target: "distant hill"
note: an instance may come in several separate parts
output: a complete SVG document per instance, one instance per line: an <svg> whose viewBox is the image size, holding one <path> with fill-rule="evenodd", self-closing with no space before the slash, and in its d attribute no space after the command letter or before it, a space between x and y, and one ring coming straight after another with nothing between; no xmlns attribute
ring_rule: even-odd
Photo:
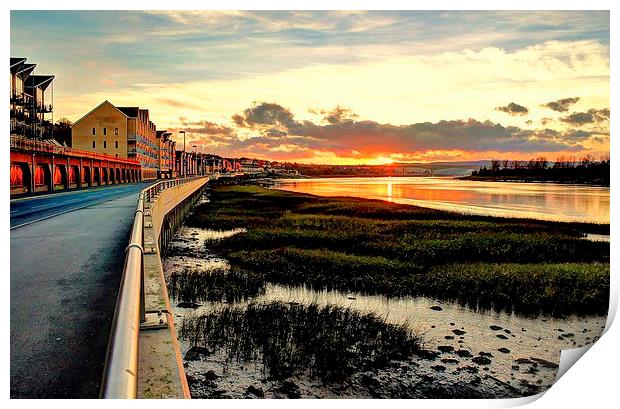
<svg viewBox="0 0 620 409"><path fill-rule="evenodd" d="M332 176L462 176L469 175L482 167L489 167L492 161L484 160L479 161L431 162L427 163L417 162L403 162L381 165L328 165L306 164L285 164L298 171L301 175L312 176L323 176L327 177Z"/></svg>

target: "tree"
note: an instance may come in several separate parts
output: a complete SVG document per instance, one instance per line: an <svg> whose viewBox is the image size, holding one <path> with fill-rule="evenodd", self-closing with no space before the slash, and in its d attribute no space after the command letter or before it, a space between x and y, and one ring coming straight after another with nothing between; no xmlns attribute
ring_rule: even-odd
<svg viewBox="0 0 620 409"><path fill-rule="evenodd" d="M580 160L580 165L587 167L592 164L595 160L595 159L594 155L590 154L585 154Z"/></svg>
<svg viewBox="0 0 620 409"><path fill-rule="evenodd" d="M535 159L535 163L536 163L535 167L538 169L546 169L548 165L548 161L546 157L540 156Z"/></svg>
<svg viewBox="0 0 620 409"><path fill-rule="evenodd" d="M62 145L71 146L71 129L72 123L69 119L65 117L61 117L54 125L54 131L53 133L54 139Z"/></svg>

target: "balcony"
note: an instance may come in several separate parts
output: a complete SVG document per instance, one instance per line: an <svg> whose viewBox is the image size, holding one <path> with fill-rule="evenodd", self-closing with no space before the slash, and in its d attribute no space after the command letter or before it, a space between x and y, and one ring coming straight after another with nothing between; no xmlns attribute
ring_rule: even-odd
<svg viewBox="0 0 620 409"><path fill-rule="evenodd" d="M11 95L10 101L12 104L21 105L23 106L32 104L32 98L30 95L22 93L15 93Z"/></svg>
<svg viewBox="0 0 620 409"><path fill-rule="evenodd" d="M50 103L50 105L43 104L39 104L38 106L37 104L37 111L41 113L50 113L53 111L53 107Z"/></svg>
<svg viewBox="0 0 620 409"><path fill-rule="evenodd" d="M10 112L10 117L11 119L15 119L19 121L24 121L26 118L26 114L21 110L11 109Z"/></svg>

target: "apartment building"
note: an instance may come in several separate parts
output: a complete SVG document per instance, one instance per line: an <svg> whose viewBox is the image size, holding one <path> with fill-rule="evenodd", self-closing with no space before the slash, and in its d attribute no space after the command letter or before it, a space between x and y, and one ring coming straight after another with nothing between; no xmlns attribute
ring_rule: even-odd
<svg viewBox="0 0 620 409"><path fill-rule="evenodd" d="M53 139L53 81L55 77L51 75L34 75L36 64L27 63L27 58L18 58L10 57L10 135L42 140Z"/></svg>
<svg viewBox="0 0 620 409"><path fill-rule="evenodd" d="M158 178L171 178L176 177L175 164L175 152L176 142L171 139L172 133L165 130L157 131L156 136L159 142L159 167Z"/></svg>
<svg viewBox="0 0 620 409"><path fill-rule="evenodd" d="M72 147L84 150L105 154L112 156L133 159L139 161L142 171L142 179L154 179L158 177L160 145L155 124L149 119L149 110L136 107L117 107L106 100L96 107L73 124L72 129Z"/></svg>

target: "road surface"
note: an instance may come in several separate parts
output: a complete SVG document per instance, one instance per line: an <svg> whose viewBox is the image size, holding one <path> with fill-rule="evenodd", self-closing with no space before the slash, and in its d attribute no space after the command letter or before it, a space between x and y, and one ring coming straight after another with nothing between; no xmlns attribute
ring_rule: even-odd
<svg viewBox="0 0 620 409"><path fill-rule="evenodd" d="M12 398L94 398L98 397L110 329L124 262L124 254L132 224L138 192L147 185L142 183L16 200L11 202L10 295L11 371L10 394Z"/></svg>

